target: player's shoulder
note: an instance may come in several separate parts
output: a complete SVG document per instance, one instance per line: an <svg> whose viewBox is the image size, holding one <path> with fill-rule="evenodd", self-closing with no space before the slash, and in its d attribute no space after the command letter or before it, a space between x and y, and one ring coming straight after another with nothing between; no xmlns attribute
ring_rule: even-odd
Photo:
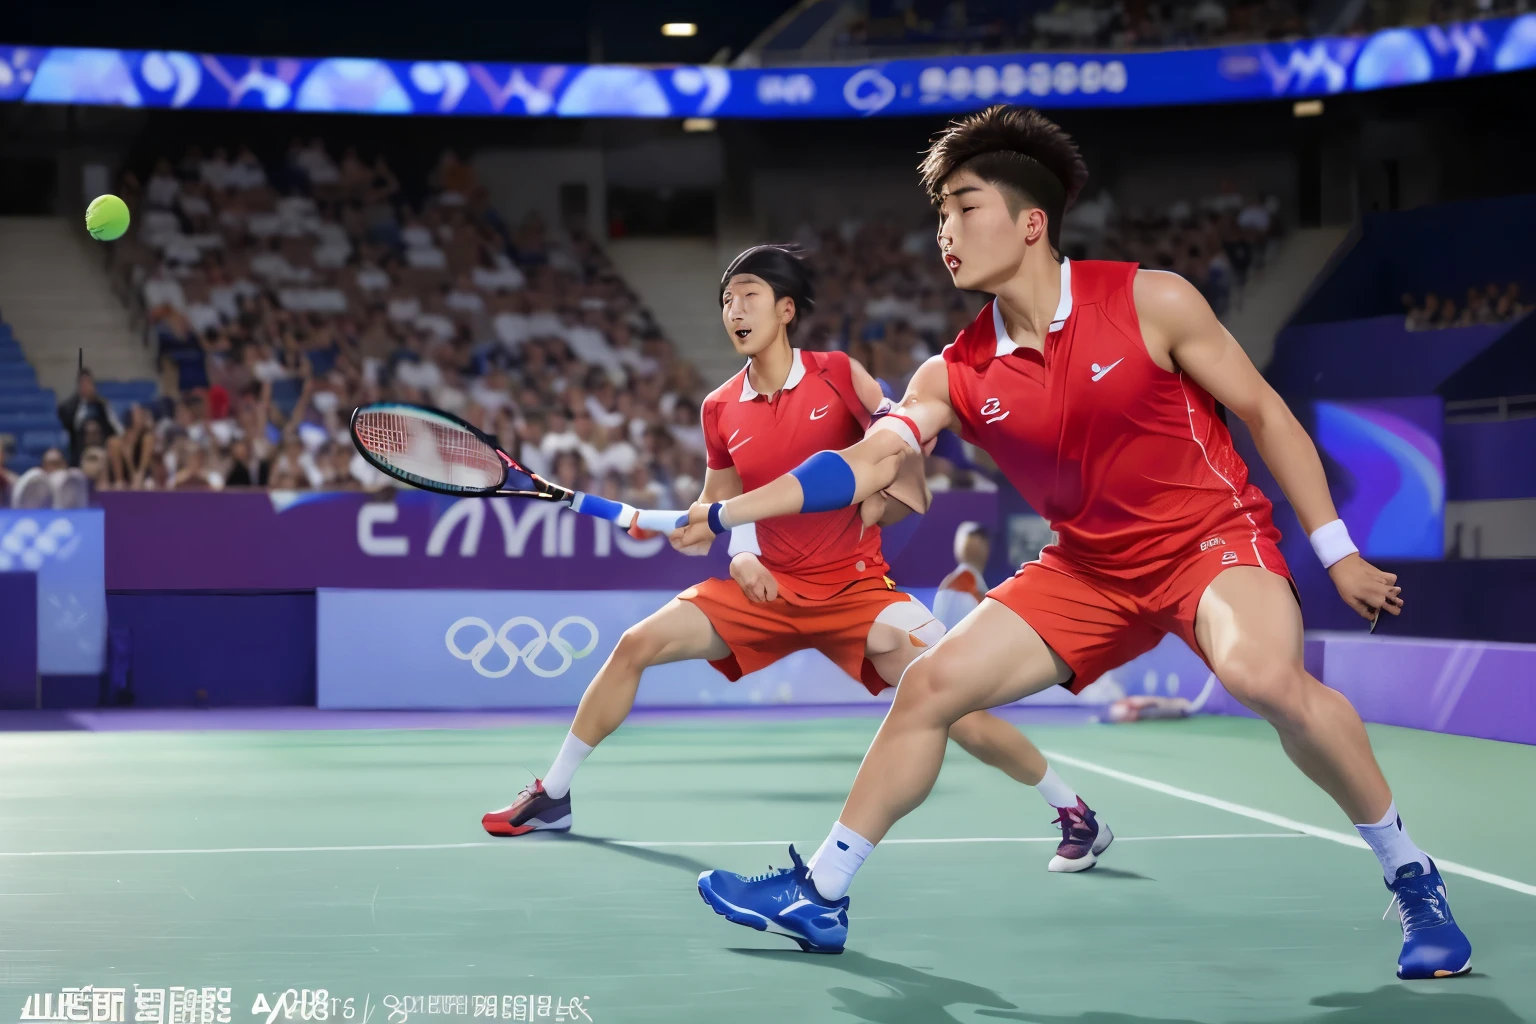
<svg viewBox="0 0 1536 1024"><path fill-rule="evenodd" d="M1139 264L1133 262L1098 260L1072 260L1070 264L1070 275L1074 306L1104 302L1130 289L1139 272Z"/></svg>
<svg viewBox="0 0 1536 1024"><path fill-rule="evenodd" d="M701 409L711 409L717 413L720 407L732 402L739 401L742 394L744 378L747 371L744 367L706 395L701 404Z"/></svg>
<svg viewBox="0 0 1536 1024"><path fill-rule="evenodd" d="M1208 302L1195 286L1179 274L1168 271L1138 269L1134 274L1133 290L1134 304L1138 319L1144 323L1164 325L1175 325L1187 323L1192 319L1210 315Z"/></svg>

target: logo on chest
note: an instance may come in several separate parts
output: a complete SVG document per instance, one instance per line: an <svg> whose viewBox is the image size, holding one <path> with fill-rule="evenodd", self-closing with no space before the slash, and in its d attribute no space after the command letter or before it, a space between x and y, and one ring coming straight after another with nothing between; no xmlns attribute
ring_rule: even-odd
<svg viewBox="0 0 1536 1024"><path fill-rule="evenodd" d="M1096 382L1101 380L1111 371L1123 361L1124 356L1113 363L1103 366L1096 362L1091 364L1092 381Z"/></svg>
<svg viewBox="0 0 1536 1024"><path fill-rule="evenodd" d="M828 404L813 410L809 414L809 419L813 421L821 419L827 414L829 408Z"/></svg>
<svg viewBox="0 0 1536 1024"><path fill-rule="evenodd" d="M991 424L1006 419L1012 411L1003 411L999 400L994 397L986 400L979 410L979 415L983 417L986 424Z"/></svg>

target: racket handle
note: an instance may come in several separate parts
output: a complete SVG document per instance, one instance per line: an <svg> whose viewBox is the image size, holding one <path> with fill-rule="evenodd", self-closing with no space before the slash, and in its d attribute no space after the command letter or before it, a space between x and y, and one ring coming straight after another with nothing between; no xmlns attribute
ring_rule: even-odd
<svg viewBox="0 0 1536 1024"><path fill-rule="evenodd" d="M641 529L661 533L668 533L687 523L687 512L676 510L637 510L637 524Z"/></svg>
<svg viewBox="0 0 1536 1024"><path fill-rule="evenodd" d="M683 511L638 510L628 504L577 491L570 503L572 509L578 512L617 523L626 528L635 523L642 529L655 532L670 532L686 522L687 513Z"/></svg>

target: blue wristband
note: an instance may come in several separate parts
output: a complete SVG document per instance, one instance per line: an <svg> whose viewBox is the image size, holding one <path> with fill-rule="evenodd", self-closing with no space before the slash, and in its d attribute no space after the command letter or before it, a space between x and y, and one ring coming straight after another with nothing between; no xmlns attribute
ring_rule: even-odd
<svg viewBox="0 0 1536 1024"><path fill-rule="evenodd" d="M838 452L824 450L812 456L791 472L801 484L803 496L802 513L829 511L848 507L853 504L856 491L856 479L853 469Z"/></svg>
<svg viewBox="0 0 1536 1024"><path fill-rule="evenodd" d="M722 502L715 502L709 507L708 514L708 523L713 533L717 535L727 532L727 528L722 523L721 516Z"/></svg>

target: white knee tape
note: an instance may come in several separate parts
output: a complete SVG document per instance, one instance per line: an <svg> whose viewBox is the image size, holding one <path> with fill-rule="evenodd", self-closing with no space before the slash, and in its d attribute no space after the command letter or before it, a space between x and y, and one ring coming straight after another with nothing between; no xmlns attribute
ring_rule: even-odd
<svg viewBox="0 0 1536 1024"><path fill-rule="evenodd" d="M908 601L892 603L882 610L874 621L903 630L924 646L932 646L946 633L945 628L922 602L910 597Z"/></svg>

